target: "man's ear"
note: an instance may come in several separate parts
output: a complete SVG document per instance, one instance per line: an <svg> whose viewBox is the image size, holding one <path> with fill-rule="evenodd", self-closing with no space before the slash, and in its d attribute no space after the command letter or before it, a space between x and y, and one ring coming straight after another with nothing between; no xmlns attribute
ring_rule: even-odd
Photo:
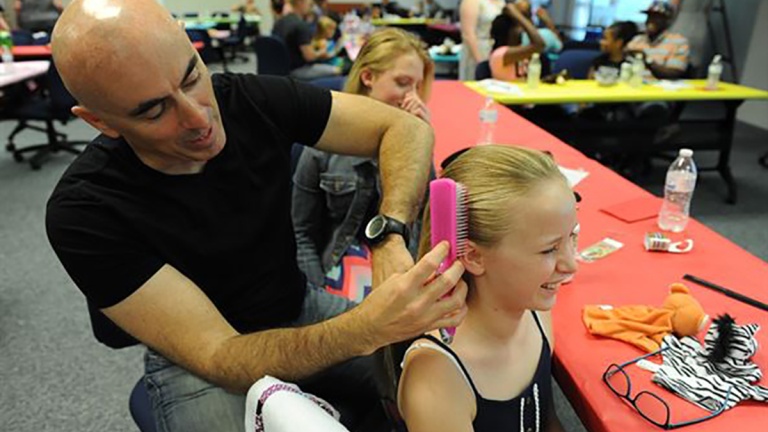
<svg viewBox="0 0 768 432"><path fill-rule="evenodd" d="M76 116L82 119L108 137L115 139L121 135L117 131L108 126L100 117L93 112L82 106L78 105L72 107L71 112Z"/></svg>
<svg viewBox="0 0 768 432"><path fill-rule="evenodd" d="M465 254L459 257L467 272L474 276L480 276L484 274L486 270L484 264L484 250L475 243L471 241L468 241Z"/></svg>

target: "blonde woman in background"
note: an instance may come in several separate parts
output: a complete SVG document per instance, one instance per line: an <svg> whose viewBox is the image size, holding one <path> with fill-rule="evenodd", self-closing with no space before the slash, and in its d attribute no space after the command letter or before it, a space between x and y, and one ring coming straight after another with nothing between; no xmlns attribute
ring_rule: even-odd
<svg viewBox="0 0 768 432"><path fill-rule="evenodd" d="M464 184L468 191L468 246L461 260L466 269L464 276L469 288L467 296L468 315L457 328L453 342L449 347L432 335L417 339L405 353L398 398L399 410L410 432L496 432L535 431L558 432L563 430L554 410L551 377L551 357L555 343L550 312L562 283L577 271L573 241L578 232L575 196L552 158L540 151L510 146L490 145L468 149L447 165L441 176ZM420 254L427 253L430 241L430 217L427 209L424 214Z"/></svg>
<svg viewBox="0 0 768 432"><path fill-rule="evenodd" d="M488 59L493 43L490 36L491 24L496 17L500 14L505 4L505 0L462 0L460 7L460 24L462 39L462 48L460 56L459 80L475 80L475 69L477 64Z"/></svg>
<svg viewBox="0 0 768 432"><path fill-rule="evenodd" d="M361 234L367 223L377 212L380 195L380 187L375 160L368 158L333 155L306 146L299 160L294 177L292 216L297 243L297 254L299 266L311 283L322 287L326 286L326 275L340 265L345 255L361 253L364 241ZM373 98L391 106L402 109L429 123L430 117L426 103L434 76L434 65L420 40L414 34L395 28L386 28L373 33L362 48L348 75L344 91ZM418 237L418 229L413 227L411 250L415 253ZM378 273L389 263L374 263L373 269ZM382 281L373 274L373 285ZM362 287L358 287L362 296Z"/></svg>

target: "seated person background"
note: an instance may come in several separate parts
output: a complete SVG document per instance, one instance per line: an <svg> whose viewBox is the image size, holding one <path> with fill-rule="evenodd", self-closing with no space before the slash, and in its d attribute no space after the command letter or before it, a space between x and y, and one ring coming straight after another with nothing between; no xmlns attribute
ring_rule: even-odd
<svg viewBox="0 0 768 432"><path fill-rule="evenodd" d="M18 26L33 33L43 31L49 33L51 32L63 9L62 0L15 0L14 7L16 14Z"/></svg>
<svg viewBox="0 0 768 432"><path fill-rule="evenodd" d="M260 15L260 11L255 4L255 0L245 0L245 2L236 4L232 6L231 10L234 12L238 12L248 14L255 14Z"/></svg>
<svg viewBox="0 0 768 432"><path fill-rule="evenodd" d="M588 73L588 79L594 79L596 71L601 68L607 68L614 69L617 77L620 76L622 63L627 62L631 63L634 59L625 49L628 42L634 38L637 33L637 27L635 23L627 21L613 23L603 33L600 43L601 55L594 59ZM602 121L627 120L634 117L633 104L610 104L602 103L583 105L579 110L578 115L579 119L588 119Z"/></svg>
<svg viewBox="0 0 768 432"><path fill-rule="evenodd" d="M458 432L563 431L552 404L551 359L555 344L551 312L562 283L577 271L575 240L578 232L575 197L552 157L540 151L511 146L489 145L470 148L447 165L441 176L462 183L468 189L468 242L465 255L459 258L466 268L465 279L469 287L467 299L468 315L457 328L450 347L441 342L436 331L416 340L406 352L398 392L398 407L409 432ZM428 209L424 215L420 252L428 250L430 243L430 218Z"/></svg>
<svg viewBox="0 0 768 432"><path fill-rule="evenodd" d="M334 20L327 16L320 16L317 21L315 34L312 40L312 46L315 51L326 51L330 57L322 62L342 69L344 59L338 56L342 47L335 38L338 26Z"/></svg>
<svg viewBox="0 0 768 432"><path fill-rule="evenodd" d="M544 48L544 42L537 30L516 4L509 4L504 7L501 14L495 18L491 26L491 37L494 43L489 62L493 79L509 81L525 78L527 74L528 61L534 53L541 53ZM522 33L528 34L533 44L522 46Z"/></svg>
<svg viewBox="0 0 768 432"><path fill-rule="evenodd" d="M294 178L292 213L297 243L297 253L299 266L311 282L318 286L335 285L335 277L345 256L360 256L367 259L363 231L370 218L376 215L380 199L380 180L377 174L377 162L370 158L336 155L305 147L299 160ZM428 97L434 76L434 65L418 37L401 29L386 28L374 32L363 47L350 72L344 90L348 93L363 95L402 109L429 123L429 111L424 102ZM419 230L419 223L414 223L411 232L411 251L415 254ZM359 301L365 293L364 287L356 286L349 295Z"/></svg>
<svg viewBox="0 0 768 432"><path fill-rule="evenodd" d="M292 11L283 15L274 25L272 34L284 41L288 49L292 77L302 80L310 80L322 77L339 75L342 71L338 67L320 62L332 57L326 50L315 50L312 44L313 30L310 24L304 20L310 12L310 0L290 0Z"/></svg>
<svg viewBox="0 0 768 432"><path fill-rule="evenodd" d="M418 8L419 10L418 15L427 18L437 19L444 18L445 11L443 7L435 0L423 0L419 3Z"/></svg>
<svg viewBox="0 0 768 432"><path fill-rule="evenodd" d="M548 54L556 54L563 50L563 42L559 31L556 27L547 9L541 6L537 8L536 13L540 25L537 29L545 44L543 53ZM533 22L532 15L532 8L529 0L517 0L515 4L527 18ZM532 42L526 33L523 33L522 38L522 45L528 45Z"/></svg>
<svg viewBox="0 0 768 432"><path fill-rule="evenodd" d="M674 8L670 4L660 1L654 1L645 12L647 16L645 33L637 35L627 46L627 50L631 53L642 53L646 63L646 76L658 79L675 79L682 78L688 68L689 46L688 40L683 35L667 31L674 19Z"/></svg>
<svg viewBox="0 0 768 432"><path fill-rule="evenodd" d="M618 75L620 73L622 63L626 62L630 62L634 59L625 49L627 45L637 34L637 27L635 23L627 21L615 23L608 27L603 33L600 44L601 55L596 58L593 62L588 73L588 78L593 80L595 71L602 67L616 69Z"/></svg>

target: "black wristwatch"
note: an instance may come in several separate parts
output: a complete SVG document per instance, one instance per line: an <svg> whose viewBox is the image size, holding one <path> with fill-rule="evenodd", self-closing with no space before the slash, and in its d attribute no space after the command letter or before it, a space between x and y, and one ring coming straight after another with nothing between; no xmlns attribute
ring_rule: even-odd
<svg viewBox="0 0 768 432"><path fill-rule="evenodd" d="M373 217L366 226L365 231L365 235L367 242L371 245L375 245L381 242L390 234L397 234L403 237L406 245L408 244L410 235L409 230L406 224L388 216L380 214Z"/></svg>

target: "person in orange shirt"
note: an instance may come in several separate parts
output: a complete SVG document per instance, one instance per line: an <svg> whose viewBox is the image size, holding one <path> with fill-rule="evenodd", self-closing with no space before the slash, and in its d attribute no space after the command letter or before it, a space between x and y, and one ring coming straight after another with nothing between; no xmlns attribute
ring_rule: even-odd
<svg viewBox="0 0 768 432"><path fill-rule="evenodd" d="M680 34L669 32L668 30L674 20L675 10L673 6L665 2L655 0L644 13L647 14L646 27L646 32L633 38L627 46L627 50L632 54L637 53L642 53L646 63L646 71L658 79L678 79L683 77L688 69L690 52L689 43L686 37Z"/></svg>

